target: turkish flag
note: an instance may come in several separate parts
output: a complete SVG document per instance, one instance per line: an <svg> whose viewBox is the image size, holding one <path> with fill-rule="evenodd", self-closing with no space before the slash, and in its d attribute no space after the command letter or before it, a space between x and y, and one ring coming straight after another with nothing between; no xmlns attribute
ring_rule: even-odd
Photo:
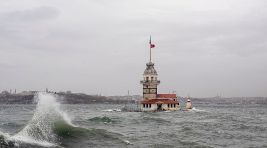
<svg viewBox="0 0 267 148"><path fill-rule="evenodd" d="M150 44L150 48L154 48L155 46L155 44Z"/></svg>

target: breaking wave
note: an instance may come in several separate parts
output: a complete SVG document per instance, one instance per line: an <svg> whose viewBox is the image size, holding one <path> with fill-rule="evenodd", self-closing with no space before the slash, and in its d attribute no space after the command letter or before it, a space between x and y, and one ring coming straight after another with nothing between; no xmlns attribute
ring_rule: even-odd
<svg viewBox="0 0 267 148"><path fill-rule="evenodd" d="M96 145L101 146L101 145L105 146L115 144L113 143L124 145L129 144L121 139L121 134L112 133L102 129L88 129L80 127L73 125L70 118L65 112L60 109L60 104L57 100L57 97L53 94L42 93L38 93L35 97L36 101L38 101L35 112L31 120L18 132L14 135L7 134L0 131L0 147L20 147L25 148L48 147L88 147L88 145L92 146ZM96 118L88 119L93 121L108 122L113 122L110 118L106 117Z"/></svg>
<svg viewBox="0 0 267 148"><path fill-rule="evenodd" d="M50 147L56 147L59 143L58 141L59 137L54 131L57 127L57 123L60 122L70 126L74 126L71 122L71 121L67 114L61 110L60 109L60 103L57 102L55 96L51 94L43 93L39 93L35 95L35 99L38 103L37 104L36 109L32 118L22 130L21 130L16 134L12 136L7 135L9 136L3 135L2 138L2 145L5 145L11 147L23 147L28 144L37 146Z"/></svg>

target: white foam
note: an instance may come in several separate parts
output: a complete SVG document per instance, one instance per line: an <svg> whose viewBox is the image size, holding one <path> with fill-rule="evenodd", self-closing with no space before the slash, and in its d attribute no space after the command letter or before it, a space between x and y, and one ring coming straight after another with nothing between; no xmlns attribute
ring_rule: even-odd
<svg viewBox="0 0 267 148"><path fill-rule="evenodd" d="M121 112L121 109L105 109L107 110L103 110L101 111L108 112Z"/></svg>
<svg viewBox="0 0 267 148"><path fill-rule="evenodd" d="M133 145L133 143L131 143L131 142L127 140L123 140L123 142L124 142L128 145Z"/></svg>
<svg viewBox="0 0 267 148"><path fill-rule="evenodd" d="M204 110L196 109L194 106L191 110L197 112L207 112Z"/></svg>
<svg viewBox="0 0 267 148"><path fill-rule="evenodd" d="M54 123L57 121L63 121L67 123L68 124L73 126L70 119L67 114L60 109L60 103L58 102L57 101L55 96L51 94L43 93L38 93L36 98L38 102L35 112L32 118L24 128L19 132L13 136L9 137L8 140L13 141L18 144L22 142L40 145L48 147L55 146L57 142L57 137L58 136L53 133Z"/></svg>
<svg viewBox="0 0 267 148"><path fill-rule="evenodd" d="M7 133L4 133L0 131L0 135L1 135L5 138L9 138L11 136Z"/></svg>
<svg viewBox="0 0 267 148"><path fill-rule="evenodd" d="M107 110L103 110L101 111L108 112L113 112L113 109L105 109Z"/></svg>
<svg viewBox="0 0 267 148"><path fill-rule="evenodd" d="M39 140L33 139L32 137L23 135L15 135L17 136L13 136L7 139L10 141L14 141L15 143L15 145L19 146L21 142L22 143L26 143L36 145L47 147L51 147L56 146L56 144L48 142L49 141Z"/></svg>

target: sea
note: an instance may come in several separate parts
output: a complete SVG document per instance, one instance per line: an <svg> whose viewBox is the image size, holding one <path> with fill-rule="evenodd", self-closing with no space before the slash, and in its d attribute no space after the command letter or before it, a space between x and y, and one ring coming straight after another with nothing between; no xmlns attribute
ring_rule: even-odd
<svg viewBox="0 0 267 148"><path fill-rule="evenodd" d="M181 110L177 111L153 112L125 112L120 109L124 107L124 104L61 104L58 100L56 95L41 93L35 95L36 104L0 104L0 148L41 148L45 147L60 148L64 147L69 148L223 148L227 147L234 148L267 148L267 98L232 98L224 99L220 98L200 99L192 99L193 109L188 111L183 109L185 100L180 100Z"/></svg>

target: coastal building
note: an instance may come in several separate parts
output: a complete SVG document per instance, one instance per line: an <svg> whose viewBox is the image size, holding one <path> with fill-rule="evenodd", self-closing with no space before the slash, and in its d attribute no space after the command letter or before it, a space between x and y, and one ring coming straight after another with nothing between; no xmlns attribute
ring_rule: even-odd
<svg viewBox="0 0 267 148"><path fill-rule="evenodd" d="M158 90L157 88L160 83L159 79L158 81L158 76L157 72L154 67L154 63L152 63L151 58L151 48L153 48L156 46L155 45L151 43L151 36L150 39L149 43L150 47L150 57L149 61L146 65L146 68L143 74L143 80L140 81L143 87L143 98L141 102L141 111L163 111L172 110L170 111L178 110L179 108L179 103L176 94L158 94Z"/></svg>

